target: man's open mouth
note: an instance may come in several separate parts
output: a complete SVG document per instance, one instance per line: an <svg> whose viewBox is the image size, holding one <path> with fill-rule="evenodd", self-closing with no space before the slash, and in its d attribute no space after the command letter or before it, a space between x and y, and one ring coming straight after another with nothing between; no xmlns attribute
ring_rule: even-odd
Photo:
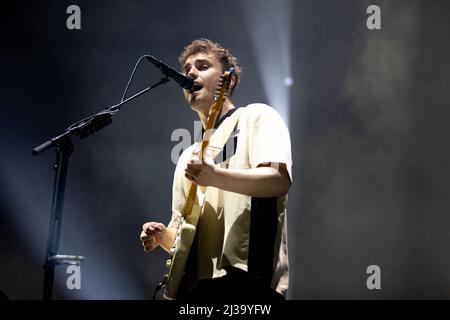
<svg viewBox="0 0 450 320"><path fill-rule="evenodd" d="M196 92L202 89L203 87L203 86L196 84L198 85L194 85L194 87L188 92L192 93Z"/></svg>

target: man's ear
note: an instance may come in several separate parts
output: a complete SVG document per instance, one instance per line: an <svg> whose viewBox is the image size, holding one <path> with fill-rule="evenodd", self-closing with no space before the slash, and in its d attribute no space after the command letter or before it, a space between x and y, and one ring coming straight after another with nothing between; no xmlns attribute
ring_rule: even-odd
<svg viewBox="0 0 450 320"><path fill-rule="evenodd" d="M230 92L232 91L236 83L236 78L234 74L231 76L230 87Z"/></svg>

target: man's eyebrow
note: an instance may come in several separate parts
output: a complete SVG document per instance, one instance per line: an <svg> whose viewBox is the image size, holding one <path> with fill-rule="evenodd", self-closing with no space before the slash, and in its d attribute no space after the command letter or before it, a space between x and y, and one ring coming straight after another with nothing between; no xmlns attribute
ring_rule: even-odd
<svg viewBox="0 0 450 320"><path fill-rule="evenodd" d="M195 60L195 63L210 63L210 60L208 59L199 59Z"/></svg>

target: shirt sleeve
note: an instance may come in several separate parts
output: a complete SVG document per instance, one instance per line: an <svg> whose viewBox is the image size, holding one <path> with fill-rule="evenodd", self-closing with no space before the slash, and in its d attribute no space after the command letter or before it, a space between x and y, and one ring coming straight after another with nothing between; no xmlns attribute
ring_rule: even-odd
<svg viewBox="0 0 450 320"><path fill-rule="evenodd" d="M249 163L252 169L263 163L270 162L274 164L285 164L292 183L292 167L291 146L290 135L288 129L279 113L270 106L263 104L254 104L248 106L249 109L248 122Z"/></svg>
<svg viewBox="0 0 450 320"><path fill-rule="evenodd" d="M170 221L167 227L173 227L178 228L181 222L182 214L184 209L185 201L189 183L187 179L184 175L185 167L186 169L188 159L192 153L192 146L184 151L180 157L177 163L174 174L172 192L172 216Z"/></svg>

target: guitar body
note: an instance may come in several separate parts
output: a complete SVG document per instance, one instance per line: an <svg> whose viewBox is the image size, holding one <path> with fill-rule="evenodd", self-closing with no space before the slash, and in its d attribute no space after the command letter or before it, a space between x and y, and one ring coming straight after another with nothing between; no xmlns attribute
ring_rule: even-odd
<svg viewBox="0 0 450 320"><path fill-rule="evenodd" d="M195 236L199 219L205 199L199 192L198 194L197 201L195 202L190 215L183 217L179 228L178 228L174 244L171 250L173 253L170 263L170 269L167 278L167 282L165 286L164 297L165 299L174 300L177 298L177 294L184 272L189 255Z"/></svg>
<svg viewBox="0 0 450 320"><path fill-rule="evenodd" d="M181 281L183 277L186 265L195 236L199 219L204 205L205 199L203 192L197 192L197 184L191 183L189 191L182 215L182 221L177 231L173 246L171 250L172 256L165 265L169 268L169 273L165 275L162 283L165 285L164 298L172 300L176 299ZM215 100L210 109L204 135L202 140L199 155L200 159L203 159L203 155L208 145L215 124L218 117L221 112L224 100L228 92L233 70L232 68L222 75L216 91Z"/></svg>

